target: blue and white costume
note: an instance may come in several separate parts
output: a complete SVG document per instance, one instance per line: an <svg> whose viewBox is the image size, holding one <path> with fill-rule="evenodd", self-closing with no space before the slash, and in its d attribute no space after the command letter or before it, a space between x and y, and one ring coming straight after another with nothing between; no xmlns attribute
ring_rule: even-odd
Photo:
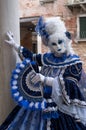
<svg viewBox="0 0 86 130"><path fill-rule="evenodd" d="M79 85L78 83L81 77L82 69L82 63L80 59L77 55L71 55L67 56L65 53L60 59L60 57L56 57L51 53L46 53L42 55L41 54L35 55L35 59L39 66L42 66L41 72L40 73L46 76L55 78L54 79L54 83L53 81L52 86L43 86L43 92L44 98L45 98L47 103L46 108L42 111L36 111L26 110L23 108L22 107L15 119L12 123L12 124L8 130L15 130L19 128L19 129L24 130L28 130L26 129L33 130L49 130L47 129L54 130L60 130L58 129L67 130L67 129L74 130L85 130L86 128L84 125L86 125L86 103L84 98L81 92L80 93ZM28 50L24 48L22 48L21 55L24 56L28 57ZM36 120L38 120L38 124L37 122ZM49 122L49 127L48 125Z"/></svg>

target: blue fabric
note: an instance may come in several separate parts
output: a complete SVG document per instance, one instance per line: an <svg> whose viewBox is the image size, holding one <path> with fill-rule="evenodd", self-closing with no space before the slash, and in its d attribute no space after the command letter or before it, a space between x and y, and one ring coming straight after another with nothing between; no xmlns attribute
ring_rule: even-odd
<svg viewBox="0 0 86 130"><path fill-rule="evenodd" d="M67 93L67 94L70 98L70 99L74 100L75 99L79 99L81 101L85 101L85 100L80 90L79 89L79 88L76 83L70 80L66 80L65 78L65 89Z"/></svg>
<svg viewBox="0 0 86 130"><path fill-rule="evenodd" d="M46 98L46 99L51 97L52 89L52 87L48 86L43 86L43 97Z"/></svg>
<svg viewBox="0 0 86 130"><path fill-rule="evenodd" d="M47 130L47 125L46 127L47 121L47 120L42 118L42 112L40 111L34 111L26 110L23 108L21 108L19 112L18 112L16 117L15 118L12 122L7 129L8 130ZM59 111L58 112L59 115L57 119L56 118L52 118L51 120L51 124L50 126L51 130L86 130L86 127L82 124L80 122L76 122L76 120L70 116ZM12 114L10 117L10 121L12 118ZM1 130L6 130L4 129L0 129Z"/></svg>
<svg viewBox="0 0 86 130"><path fill-rule="evenodd" d="M67 38L71 39L71 36L70 32L66 31L65 33L67 37Z"/></svg>
<svg viewBox="0 0 86 130"><path fill-rule="evenodd" d="M9 124L11 124L11 123L14 119L15 118L16 118L17 113L18 113L21 108L21 107L17 105L8 116L1 126L0 125L0 130L6 130L7 129Z"/></svg>
<svg viewBox="0 0 86 130"><path fill-rule="evenodd" d="M86 91L83 90L86 90L86 74L82 68L81 80L80 78L79 83L79 88L85 99L86 102Z"/></svg>
<svg viewBox="0 0 86 130"><path fill-rule="evenodd" d="M82 63L77 63L77 64L69 66L67 68L65 71L64 76L63 74L64 79L66 77L72 77L79 81L81 79L82 69Z"/></svg>
<svg viewBox="0 0 86 130"><path fill-rule="evenodd" d="M21 109L14 120L9 127L8 130L46 130L46 120L43 120L42 118L41 111L33 111L22 108Z"/></svg>
<svg viewBox="0 0 86 130"><path fill-rule="evenodd" d="M33 58L33 53L29 50L25 48L24 47L20 53L22 53L22 54L24 58L29 58L32 62ZM36 58L37 62L38 65L41 66L42 66L41 59L41 54L37 54L35 58ZM35 69L36 69L33 64L32 64L34 68ZM37 72L39 72L38 69Z"/></svg>
<svg viewBox="0 0 86 130"><path fill-rule="evenodd" d="M82 124L80 122L76 122L76 120L70 116L69 116L66 114L62 113L59 111L58 110L59 116L59 118L55 119L51 119L51 130L86 130L86 127Z"/></svg>
<svg viewBox="0 0 86 130"><path fill-rule="evenodd" d="M30 58L31 62L32 60L33 53L26 48L23 48L22 53L25 59L26 58Z"/></svg>
<svg viewBox="0 0 86 130"><path fill-rule="evenodd" d="M59 116L58 111L49 111L47 112L43 112L43 119L50 119L54 118L55 119L59 118Z"/></svg>
<svg viewBox="0 0 86 130"><path fill-rule="evenodd" d="M66 68L65 72L63 76L65 84L65 92L66 90L68 97L69 95L69 98L73 100L74 99L79 99L81 101L85 101L83 94L80 90L79 87L79 83L78 82L81 78L82 70L81 72L82 68L82 64L80 63L78 63L78 64L67 67L67 70ZM72 77L69 79L67 79L67 77Z"/></svg>
<svg viewBox="0 0 86 130"><path fill-rule="evenodd" d="M75 55L68 55L68 56L65 54L64 54L60 57L57 58L56 55L55 57L53 53L45 53L43 57L43 62L47 65L59 67L57 66L63 66L75 63L75 62L79 62L80 61L79 56ZM66 61L67 59L68 61ZM70 60L68 60L68 59L69 59ZM67 62L64 62L65 61Z"/></svg>

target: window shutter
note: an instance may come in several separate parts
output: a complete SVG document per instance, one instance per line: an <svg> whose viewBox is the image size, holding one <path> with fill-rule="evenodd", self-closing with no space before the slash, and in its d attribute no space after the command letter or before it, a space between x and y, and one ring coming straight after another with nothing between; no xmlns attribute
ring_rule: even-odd
<svg viewBox="0 0 86 130"><path fill-rule="evenodd" d="M86 37L86 17L80 17L79 21L80 25L80 37L81 39L85 39Z"/></svg>

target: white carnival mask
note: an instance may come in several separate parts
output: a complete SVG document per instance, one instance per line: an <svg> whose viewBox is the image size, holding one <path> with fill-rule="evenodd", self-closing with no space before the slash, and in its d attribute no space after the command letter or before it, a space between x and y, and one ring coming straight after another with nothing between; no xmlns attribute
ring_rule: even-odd
<svg viewBox="0 0 86 130"><path fill-rule="evenodd" d="M60 35L56 33L54 34L49 37L48 46L50 48L51 52L57 55L62 54L66 52L66 44L64 39L65 35L63 33L63 36L60 36Z"/></svg>

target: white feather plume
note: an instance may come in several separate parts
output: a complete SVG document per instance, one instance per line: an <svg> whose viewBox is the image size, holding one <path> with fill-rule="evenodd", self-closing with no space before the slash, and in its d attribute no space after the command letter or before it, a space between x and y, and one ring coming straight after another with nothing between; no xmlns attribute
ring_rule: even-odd
<svg viewBox="0 0 86 130"><path fill-rule="evenodd" d="M46 22L46 30L49 35L50 35L57 32L57 33L66 32L66 28L64 22L59 18L61 17L55 17L47 19L46 18L45 24Z"/></svg>
<svg viewBox="0 0 86 130"><path fill-rule="evenodd" d="M50 42L53 41L51 42L56 41L57 43L58 39L63 39L65 41L67 52L67 54L73 54L74 52L72 46L71 47L72 40L67 38L66 34L65 33L67 30L65 24L61 19L60 17L52 17L50 18L45 20L45 26L46 24L45 28L48 34L49 34L49 38L48 44L49 46L49 42Z"/></svg>

